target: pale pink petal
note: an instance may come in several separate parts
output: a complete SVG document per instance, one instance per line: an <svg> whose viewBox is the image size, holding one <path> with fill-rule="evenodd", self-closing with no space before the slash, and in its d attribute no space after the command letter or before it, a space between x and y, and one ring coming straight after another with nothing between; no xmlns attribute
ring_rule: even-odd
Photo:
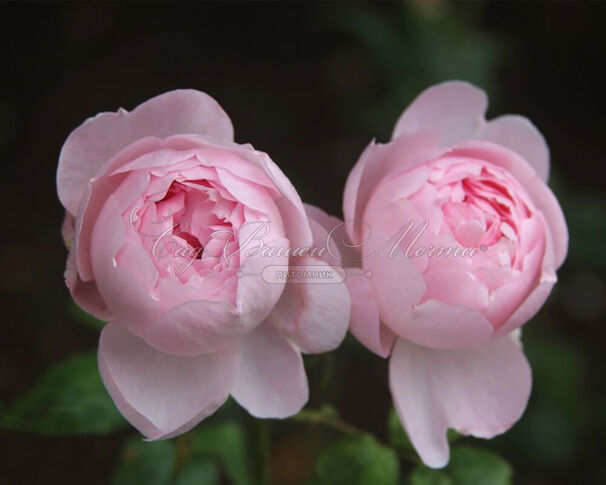
<svg viewBox="0 0 606 485"><path fill-rule="evenodd" d="M286 235L293 247L302 247L309 246L312 241L312 236L307 216L302 202L298 193L290 181L286 176L266 153L255 151L255 155L251 160L260 166L274 183L281 195L276 199L276 203L282 214Z"/></svg>
<svg viewBox="0 0 606 485"><path fill-rule="evenodd" d="M536 286L532 291L513 313L501 328L498 330L497 335L505 335L517 329L536 315L547 299L557 281L557 277L553 269L554 267L553 261L554 255L553 243L551 239L550 234L546 234L546 246L542 264L541 273Z"/></svg>
<svg viewBox="0 0 606 485"><path fill-rule="evenodd" d="M109 309L116 318L122 321L138 336L142 337L146 328L161 315L158 303L142 285L136 277L136 268L129 268L118 265L116 255L126 242L126 228L121 216L116 198L110 195L99 215L92 232L91 257L94 277L98 290L104 301L108 303Z"/></svg>
<svg viewBox="0 0 606 485"><path fill-rule="evenodd" d="M238 361L237 346L220 352L193 357L179 357L159 352L132 334L118 322L112 322L102 330L98 355L100 372L104 383L119 410L143 435L152 440L169 438L185 432L210 415L227 400L236 370Z"/></svg>
<svg viewBox="0 0 606 485"><path fill-rule="evenodd" d="M320 257L329 264L342 267L353 262L359 263L361 257L358 251L354 248L350 238L347 232L347 225L343 221L336 217L328 214L320 208L308 204L304 204L306 212L309 218L313 237L313 246L319 248L324 247L326 248Z"/></svg>
<svg viewBox="0 0 606 485"><path fill-rule="evenodd" d="M66 211L61 231L65 244L69 251L65 270L64 274L65 282L74 300L83 310L99 319L103 321L108 321L113 318L112 314L98 291L96 283L93 281L83 282L79 276L76 266L74 244L74 217Z"/></svg>
<svg viewBox="0 0 606 485"><path fill-rule="evenodd" d="M172 135L189 133L208 135L221 139L231 140L233 136L233 127L228 116L214 99L204 93L193 90L175 90L155 97L141 104L130 113L122 109L115 113L103 113L87 120L70 134L61 151L57 176L57 183L59 198L66 209L75 215L89 180L95 176L105 163L125 147L144 137L152 137L165 138Z"/></svg>
<svg viewBox="0 0 606 485"><path fill-rule="evenodd" d="M362 226L361 222L364 218L367 204L381 182L396 174L405 172L414 168L421 163L434 158L443 153L444 149L439 147L439 134L435 131L428 131L407 136L402 136L387 144L372 144L363 154L365 158L356 195L356 203L352 219L356 221L350 229L348 223L348 233L354 243L359 244L362 240ZM346 213L346 217L350 220L350 216Z"/></svg>
<svg viewBox="0 0 606 485"><path fill-rule="evenodd" d="M493 327L484 315L474 308L458 305L444 303L440 301L431 299L411 309L403 309L398 319L384 321L398 335L420 345L436 349L462 349L482 344L488 341L493 334Z"/></svg>
<svg viewBox="0 0 606 485"><path fill-rule="evenodd" d="M437 300L447 304L461 305L482 310L488 306L490 296L487 287L472 272L463 270L460 268L438 266L437 265L428 269L424 274L425 282L427 286L427 290L424 296L424 300Z"/></svg>
<svg viewBox="0 0 606 485"><path fill-rule="evenodd" d="M397 339L390 361L389 383L396 409L401 421L417 451L425 464L433 468L445 467L449 459L449 450L446 432L450 427L463 434L483 438L491 438L509 429L522 415L529 397L531 386L531 371L518 341L513 338L506 336L476 348L456 351L433 350L418 346L403 339Z"/></svg>
<svg viewBox="0 0 606 485"><path fill-rule="evenodd" d="M300 411L308 399L308 386L301 353L281 335L270 322L266 321L242 339L240 347L241 360L237 370L236 377L231 393L238 403L254 416L261 418L284 418L295 414Z"/></svg>
<svg viewBox="0 0 606 485"><path fill-rule="evenodd" d="M353 221L356 220L356 213L358 193L361 177L369 154L376 145L374 139L365 149L350 172L346 181L343 197L343 208L344 220L346 223L346 229L350 239L354 241L353 226Z"/></svg>
<svg viewBox="0 0 606 485"><path fill-rule="evenodd" d="M223 301L194 300L186 302L171 309L161 317L149 323L143 336L149 344L160 351L180 356L193 356L220 350L228 346L236 344L245 330L241 324L239 317L232 305Z"/></svg>
<svg viewBox="0 0 606 485"><path fill-rule="evenodd" d="M394 252L390 259L390 250L394 244L389 244L385 249L381 249L392 236L387 236L383 233L375 232L364 246L362 267L370 277L377 300L381 320L397 333L404 317L409 313L412 306L419 303L426 290L426 286L422 274L409 259L405 258L401 249Z"/></svg>
<svg viewBox="0 0 606 485"><path fill-rule="evenodd" d="M264 320L274 307L283 292L284 286L284 281L267 284L262 276L264 269L269 266L275 266L283 268L288 268L288 257L284 255L259 253L249 257L245 257L244 250L240 255L244 257L240 262L237 296L237 310L241 317L241 325L249 330ZM271 231L263 242L267 247L280 248L289 248L289 240L277 237L272 238ZM240 231L240 241L246 238L245 231Z"/></svg>
<svg viewBox="0 0 606 485"><path fill-rule="evenodd" d="M328 282L323 283L310 280L304 283L287 283L281 298L268 318L271 322L303 351L307 353L320 353L333 350L339 346L346 334L349 322L351 305L348 291L341 279L332 283ZM305 270L310 270L327 273L332 273L337 271L321 260L309 257L291 258L292 264L305 266ZM297 265L290 268L296 269Z"/></svg>
<svg viewBox="0 0 606 485"><path fill-rule="evenodd" d="M473 138L484 140L509 148L517 153L532 166L541 179L546 182L549 175L549 150L544 138L532 122L523 116L515 115L504 115L490 121L483 126Z"/></svg>
<svg viewBox="0 0 606 485"><path fill-rule="evenodd" d="M459 81L449 81L431 87L421 93L404 112L400 117L394 129L392 139L429 130L439 130L441 137L441 146L447 146L470 137L484 124L484 116L488 103L486 92L468 83Z"/></svg>
<svg viewBox="0 0 606 485"><path fill-rule="evenodd" d="M72 297L78 306L88 313L103 321L109 321L113 319L113 316L107 305L99 293L96 283L93 281L84 282L78 277L73 250L68 256L66 267L64 275L66 285L68 288Z"/></svg>
<svg viewBox="0 0 606 485"><path fill-rule="evenodd" d="M390 354L392 346L396 336L387 326L381 323L377 301L374 292L373 285L361 268L347 268L348 274L345 281L350 294L351 304L352 304L349 330L360 342L373 352L382 357L386 357Z"/></svg>

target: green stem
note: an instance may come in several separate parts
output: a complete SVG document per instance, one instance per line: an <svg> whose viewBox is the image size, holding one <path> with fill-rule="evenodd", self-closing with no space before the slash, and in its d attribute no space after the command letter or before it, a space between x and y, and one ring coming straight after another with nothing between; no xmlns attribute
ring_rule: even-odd
<svg viewBox="0 0 606 485"><path fill-rule="evenodd" d="M195 434L194 430L191 431L180 436L175 440L176 450L176 457L175 474L178 474L185 464L186 464L190 457L192 452Z"/></svg>
<svg viewBox="0 0 606 485"><path fill-rule="evenodd" d="M331 416L321 411L304 409L292 418L295 421L303 422L314 425L320 424L332 428L345 434L354 434L363 433L363 431L349 424L335 416Z"/></svg>
<svg viewBox="0 0 606 485"><path fill-rule="evenodd" d="M345 434L361 434L366 432L346 422L335 416L328 414L320 410L314 410L304 409L290 419L292 420L313 425L317 425L319 424L336 430ZM416 465L420 464L421 462L418 456L411 449L410 451L399 449L394 450L398 453L401 458ZM387 445L388 447L392 448L391 446Z"/></svg>
<svg viewBox="0 0 606 485"><path fill-rule="evenodd" d="M255 476L257 477L257 483L260 485L269 485L271 480L270 467L270 454L271 440L270 421L263 419L253 419L253 425L252 429L253 435L253 441L258 445L253 448L253 460Z"/></svg>

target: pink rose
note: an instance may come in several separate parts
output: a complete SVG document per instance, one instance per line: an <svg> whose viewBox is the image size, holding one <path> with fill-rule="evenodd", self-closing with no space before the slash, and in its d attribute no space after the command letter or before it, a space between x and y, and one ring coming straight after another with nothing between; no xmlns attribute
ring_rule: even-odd
<svg viewBox="0 0 606 485"><path fill-rule="evenodd" d="M169 438L184 432L212 413L231 395L254 416L282 418L297 413L307 400L309 390L300 352L323 352L337 347L345 334L349 318L349 297L344 285L309 285L323 288L323 292L302 290L306 285L285 284L284 280L267 283L261 275L266 267L289 268L289 248L312 246L312 231L304 207L292 184L266 154L233 142L232 122L219 105L206 94L192 90L178 90L155 97L130 112L102 113L88 120L70 134L61 151L57 176L58 195L66 210L63 233L69 252L65 280L74 299L85 310L110 323L102 331L98 355L101 376L116 405L127 419L149 439ZM315 264L329 271L330 267L317 257L307 256L303 264Z"/></svg>
<svg viewBox="0 0 606 485"><path fill-rule="evenodd" d="M371 278L347 277L353 304L351 331L366 347L385 357L390 354L390 386L398 415L423 461L431 467L443 467L449 460L446 432L449 427L475 437L490 438L510 428L523 413L531 388L530 369L514 331L538 313L556 281L555 271L565 259L568 240L567 229L561 209L546 183L549 166L549 151L541 134L526 118L509 115L485 122L486 93L464 82L446 82L424 91L400 117L389 144L370 143L349 176L344 195L344 211L349 235L354 245L361 249L363 271L372 271Z"/></svg>

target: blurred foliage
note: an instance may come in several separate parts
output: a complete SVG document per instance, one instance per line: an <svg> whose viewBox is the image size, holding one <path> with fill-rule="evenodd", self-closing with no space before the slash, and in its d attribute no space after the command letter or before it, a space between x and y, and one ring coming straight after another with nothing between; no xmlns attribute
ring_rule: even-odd
<svg viewBox="0 0 606 485"><path fill-rule="evenodd" d="M90 433L94 434L107 433L126 426L126 422L116 408L102 383L98 370L96 353L89 353L74 356L63 362L55 365L46 370L35 384L32 389L15 401L2 415L0 422L4 428L55 435Z"/></svg>
<svg viewBox="0 0 606 485"><path fill-rule="evenodd" d="M145 442L138 438L131 438L125 443L121 456L121 460L112 481L113 485L130 485L134 484L157 485L170 484L175 471L176 457L176 448L174 443L170 441Z"/></svg>
<svg viewBox="0 0 606 485"><path fill-rule="evenodd" d="M197 427L192 449L192 458L197 459L201 457L214 459L222 468L226 477L235 485L246 485L252 482L245 435L241 427L236 422L226 422L215 425Z"/></svg>
<svg viewBox="0 0 606 485"><path fill-rule="evenodd" d="M307 485L394 485L398 483L399 475L399 465L396 453L380 444L370 434L353 434L337 441L322 450L316 461L313 474Z"/></svg>
<svg viewBox="0 0 606 485"><path fill-rule="evenodd" d="M411 475L411 485L467 485L471 484L486 485L510 485L512 481L512 473L510 465L496 454L481 449L464 446L452 448L449 465L441 470L434 470L424 466L416 468Z"/></svg>
<svg viewBox="0 0 606 485"><path fill-rule="evenodd" d="M359 3L336 4L331 8L318 8L317 23L320 28L343 35L351 49L336 56L334 69L344 71L333 73L338 83L351 96L342 96L344 110L350 114L357 124L383 141L388 139L397 117L422 90L433 84L453 79L466 80L494 93L496 71L495 67L504 51L503 40L480 30L475 27L485 6L482 2L452 5L445 2L396 2L387 4ZM372 88L362 83L366 79Z"/></svg>
<svg viewBox="0 0 606 485"><path fill-rule="evenodd" d="M589 435L592 424L589 419L592 415L599 416L599 402L586 387L588 366L586 354L576 345L555 334L549 334L543 329L544 321L537 320L524 327L523 340L524 350L533 370L533 388L528 407L519 422L507 433L487 443L487 446L505 454L525 469L535 469L545 468L555 470L578 458L581 453L591 453L592 445L588 442L583 452L583 440Z"/></svg>

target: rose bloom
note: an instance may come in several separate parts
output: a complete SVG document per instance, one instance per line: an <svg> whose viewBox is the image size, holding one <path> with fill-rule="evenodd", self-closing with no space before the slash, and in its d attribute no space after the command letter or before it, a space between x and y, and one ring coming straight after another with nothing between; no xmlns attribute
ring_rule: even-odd
<svg viewBox="0 0 606 485"><path fill-rule="evenodd" d="M488 439L509 429L523 413L531 388L531 373L515 331L536 314L548 296L556 280L555 271L565 259L568 241L567 229L561 209L546 183L549 167L549 151L539 131L524 117L508 115L485 122L487 98L484 92L464 82L447 82L424 91L400 117L389 144L370 143L351 172L344 193L344 214L351 243L359 249L358 261L370 277L347 277L352 303L351 331L367 348L384 357L390 355L389 382L397 413L412 442L426 465L442 468L449 460L447 429L452 428L463 434ZM474 249L471 255L447 254L445 248ZM416 228L405 232L411 220Z"/></svg>
<svg viewBox="0 0 606 485"><path fill-rule="evenodd" d="M98 354L100 372L105 385L122 414L149 439L164 439L183 433L214 412L230 395L254 416L281 418L297 413L308 399L308 387L301 352L323 352L339 346L348 326L350 303L345 285L292 285L277 281L267 284L260 275L270 264L288 270L289 252L261 251L261 246L287 249L313 246L311 224L298 195L287 178L266 154L233 142L232 122L219 105L206 94L192 90L178 90L154 97L131 112L103 113L84 122L68 136L61 152L57 174L58 195L66 211L63 234L69 253L64 280L78 306L108 323L102 330ZM318 264L320 269L331 270L322 260L306 255L302 264ZM258 233L259 224L269 228L265 233Z"/></svg>

